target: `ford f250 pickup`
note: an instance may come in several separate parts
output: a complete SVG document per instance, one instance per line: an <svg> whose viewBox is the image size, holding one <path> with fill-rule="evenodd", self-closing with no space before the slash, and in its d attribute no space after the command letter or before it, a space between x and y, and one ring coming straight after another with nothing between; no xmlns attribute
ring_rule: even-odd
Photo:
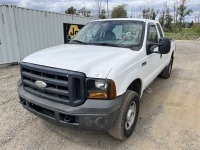
<svg viewBox="0 0 200 150"><path fill-rule="evenodd" d="M170 77L173 63L175 47L175 41L164 37L164 33L158 21L142 19L127 19L111 19L99 20L90 22L80 30L74 38L69 40L67 44L60 45L42 50L31 55L22 60L20 64L21 72L21 78L18 90L20 101L24 108L36 115L42 118L59 125L63 125L85 130L93 130L107 132L112 136L121 140L125 140L131 135L135 128L139 112L139 107L140 99L144 91L148 86L158 75L166 79Z"/></svg>

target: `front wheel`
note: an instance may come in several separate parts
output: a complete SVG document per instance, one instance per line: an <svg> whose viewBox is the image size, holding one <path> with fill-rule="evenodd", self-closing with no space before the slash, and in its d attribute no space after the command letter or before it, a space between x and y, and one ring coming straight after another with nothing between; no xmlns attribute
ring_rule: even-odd
<svg viewBox="0 0 200 150"><path fill-rule="evenodd" d="M139 112L139 97L137 93L133 91L127 90L123 97L123 101L121 105L118 117L115 123L111 129L109 129L109 134L114 137L121 140L124 140L130 136L133 132L136 125L137 120Z"/></svg>

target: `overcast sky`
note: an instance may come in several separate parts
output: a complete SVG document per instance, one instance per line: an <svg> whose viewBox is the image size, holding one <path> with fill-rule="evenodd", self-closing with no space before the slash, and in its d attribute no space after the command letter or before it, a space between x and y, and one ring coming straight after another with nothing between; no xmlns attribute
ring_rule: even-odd
<svg viewBox="0 0 200 150"><path fill-rule="evenodd" d="M22 7L31 8L36 9L49 11L63 13L68 8L72 6L78 9L84 7L94 13L96 13L96 11L94 7L95 1L96 0L0 0L0 4L11 4L16 5ZM169 5L172 12L173 10L173 4L174 0L108 0L109 2L109 10L111 11L114 6L121 4L126 4L127 6L126 5L128 12L128 16L131 16L131 11L133 16L137 16L141 10L145 7L150 7L159 10L163 8L163 4L167 1ZM188 7L192 9L193 10L193 14L189 17L186 18L186 20L190 21L195 19L195 15L196 16L200 15L200 0L189 0L188 3ZM104 8L106 9L106 5L105 0L102 0Z"/></svg>

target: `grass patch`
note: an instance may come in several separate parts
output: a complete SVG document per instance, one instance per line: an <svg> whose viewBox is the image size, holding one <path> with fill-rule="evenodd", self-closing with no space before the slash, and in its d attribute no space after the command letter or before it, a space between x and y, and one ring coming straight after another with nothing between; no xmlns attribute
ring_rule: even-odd
<svg viewBox="0 0 200 150"><path fill-rule="evenodd" d="M165 32L165 36L172 39L179 40L200 40L200 24L196 24L191 28L186 28L179 30L173 30L177 32Z"/></svg>
<svg viewBox="0 0 200 150"><path fill-rule="evenodd" d="M197 33L171 33L167 32L166 34L165 32L165 37L166 37L177 40L196 40L200 39L200 32L199 34Z"/></svg>

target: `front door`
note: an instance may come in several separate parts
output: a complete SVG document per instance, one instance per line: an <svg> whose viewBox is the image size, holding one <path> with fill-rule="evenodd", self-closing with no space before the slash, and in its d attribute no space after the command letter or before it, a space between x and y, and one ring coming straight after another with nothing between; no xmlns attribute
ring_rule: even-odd
<svg viewBox="0 0 200 150"><path fill-rule="evenodd" d="M144 65L143 68L145 79L144 79L145 81L144 86L145 88L157 77L160 72L160 67L162 62L162 58L160 54L154 53L149 53L149 51L147 50L145 59L144 60L142 65ZM147 41L147 43L158 43L160 37L159 36L158 31L155 24L153 23L149 23L148 26ZM154 45L155 46L151 46L151 50L154 51L158 51L158 46Z"/></svg>

